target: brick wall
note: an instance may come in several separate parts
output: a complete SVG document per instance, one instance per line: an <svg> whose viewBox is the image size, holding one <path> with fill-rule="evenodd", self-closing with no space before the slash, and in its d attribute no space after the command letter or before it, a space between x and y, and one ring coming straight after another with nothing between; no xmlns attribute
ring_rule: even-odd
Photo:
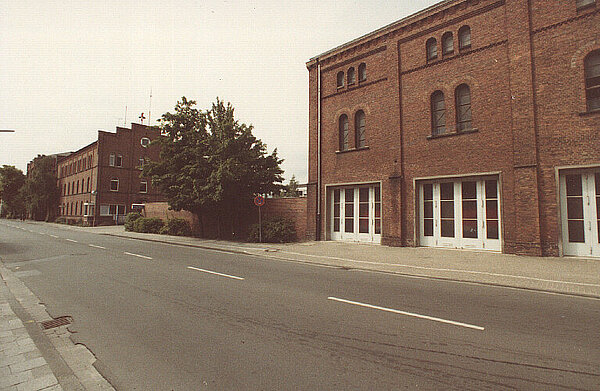
<svg viewBox="0 0 600 391"><path fill-rule="evenodd" d="M417 246L418 214L415 184L422 178L465 176L490 173L498 176L501 186L503 252L558 256L561 238L556 173L563 166L600 166L600 113L586 113L583 60L592 50L600 49L600 5L582 10L576 10L575 0L501 0L457 1L446 2L314 58L307 63L309 75L309 173L307 235L313 239L316 233L317 197L321 202L321 240L327 230L325 185L381 182L383 214L382 243L396 245ZM348 114L351 138L354 130L353 115L360 109L366 112L367 149L338 152L338 123L340 115ZM456 133L455 88L463 83L470 86L473 132ZM430 99L436 89L445 94L447 136L432 138ZM367 65L367 82L337 88L336 74L362 62ZM458 30L463 26L471 27L471 49L458 49ZM438 60L428 62L425 53L426 41L432 37L438 40ZM441 36L450 31L454 38L454 53L442 57ZM319 146L316 129L321 120L321 194L317 194ZM317 88L320 64L322 85L320 99Z"/></svg>
<svg viewBox="0 0 600 391"><path fill-rule="evenodd" d="M264 221L277 216L287 218L293 221L295 226L298 240L303 240L306 238L307 216L307 197L295 197L293 198L267 198L265 205L261 209L261 216ZM191 225L195 232L199 232L199 222L196 216L187 211L178 211L169 210L168 202L153 202L145 204L145 216L160 218L164 220L175 218L182 218L188 221ZM248 226L252 224L258 223L258 208L251 210L249 215L243 217L238 220L241 229L239 237L244 235ZM202 221L205 230L204 237L212 237L216 236L216 230L214 229L216 222L212 219L205 216Z"/></svg>

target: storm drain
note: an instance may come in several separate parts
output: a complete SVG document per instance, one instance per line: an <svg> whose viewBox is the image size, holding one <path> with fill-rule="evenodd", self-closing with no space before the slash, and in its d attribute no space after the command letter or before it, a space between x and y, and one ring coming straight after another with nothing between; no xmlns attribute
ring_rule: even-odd
<svg viewBox="0 0 600 391"><path fill-rule="evenodd" d="M63 316L51 320L45 321L40 323L41 329L46 330L62 326L71 324L72 322L72 317L68 316Z"/></svg>

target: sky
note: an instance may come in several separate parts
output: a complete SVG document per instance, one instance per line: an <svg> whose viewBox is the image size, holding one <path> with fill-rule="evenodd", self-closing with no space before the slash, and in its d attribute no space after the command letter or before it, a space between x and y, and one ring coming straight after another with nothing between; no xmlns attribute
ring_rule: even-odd
<svg viewBox="0 0 600 391"><path fill-rule="evenodd" d="M98 1L76 0L1 0L0 8L0 129L13 129L14 133L0 133L0 165L13 165L25 172L27 163L39 154L50 154L77 150L96 140L98 130L115 131L115 127L138 123L141 112L153 126L164 112L171 111L182 96L196 101L198 109L208 109L217 97L234 105L237 120L254 126L253 134L267 144L269 152L277 148L286 182L294 175L301 184L307 182L308 130L308 72L305 64L310 58L432 5L439 1L414 0L378 1L371 0L269 1L108 0Z"/></svg>

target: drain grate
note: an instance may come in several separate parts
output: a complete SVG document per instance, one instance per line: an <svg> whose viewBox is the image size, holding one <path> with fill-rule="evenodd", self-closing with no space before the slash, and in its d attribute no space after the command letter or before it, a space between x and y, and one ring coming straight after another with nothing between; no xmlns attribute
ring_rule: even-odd
<svg viewBox="0 0 600 391"><path fill-rule="evenodd" d="M71 324L72 322L72 317L68 316L63 316L47 321L41 322L41 329L46 330L62 326Z"/></svg>

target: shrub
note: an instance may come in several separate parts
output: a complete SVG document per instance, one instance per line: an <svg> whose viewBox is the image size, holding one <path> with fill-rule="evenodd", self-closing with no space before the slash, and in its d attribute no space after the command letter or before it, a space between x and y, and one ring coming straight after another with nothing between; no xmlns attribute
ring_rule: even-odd
<svg viewBox="0 0 600 391"><path fill-rule="evenodd" d="M296 233L293 221L289 219L281 217L274 217L267 220L262 223L262 242L273 243L281 243L296 241ZM255 242L259 241L259 224L253 224L250 228L248 237L249 241Z"/></svg>
<svg viewBox="0 0 600 391"><path fill-rule="evenodd" d="M154 233L158 234L164 225L164 221L159 218L149 218L139 217L133 224L133 231L143 233Z"/></svg>
<svg viewBox="0 0 600 391"><path fill-rule="evenodd" d="M134 225L135 221L142 217L140 213L138 212L131 212L126 215L124 226L126 231L134 231Z"/></svg>
<svg viewBox="0 0 600 391"><path fill-rule="evenodd" d="M166 224L164 225L160 231L161 234L179 236L191 236L192 231L189 223L187 220L180 218L174 218L168 220Z"/></svg>

